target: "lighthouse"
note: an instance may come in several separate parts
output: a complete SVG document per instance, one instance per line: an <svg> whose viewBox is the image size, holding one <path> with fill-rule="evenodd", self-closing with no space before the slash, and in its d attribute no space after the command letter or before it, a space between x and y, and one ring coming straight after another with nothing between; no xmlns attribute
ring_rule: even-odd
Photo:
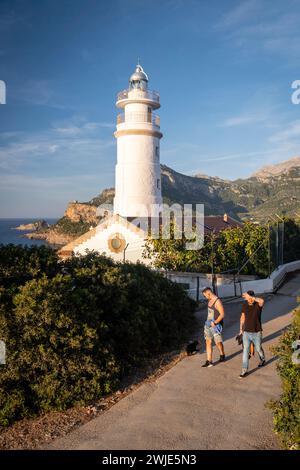
<svg viewBox="0 0 300 470"><path fill-rule="evenodd" d="M161 188L160 155L160 140L162 136L160 129L160 119L156 112L160 107L159 93L148 89L148 77L139 63L130 78L128 88L118 93L116 105L121 111L117 117L117 128L115 134L117 141L117 162L115 172L115 186L114 213L126 218L137 217L156 217L160 215L162 203Z"/></svg>
<svg viewBox="0 0 300 470"><path fill-rule="evenodd" d="M115 170L115 192L113 212L101 219L98 225L69 243L59 250L59 256L63 258L78 254L83 255L90 251L94 251L109 256L118 261L128 260L134 262L140 261L148 265L152 260L143 257L144 246L149 234L147 226L150 217L158 221L163 211L161 188L160 153L160 140L162 136L160 129L160 119L156 112L160 107L159 93L148 89L148 77L139 63L130 78L128 88L118 93L116 104L120 111L117 117L117 127L114 134L117 141L117 162Z"/></svg>

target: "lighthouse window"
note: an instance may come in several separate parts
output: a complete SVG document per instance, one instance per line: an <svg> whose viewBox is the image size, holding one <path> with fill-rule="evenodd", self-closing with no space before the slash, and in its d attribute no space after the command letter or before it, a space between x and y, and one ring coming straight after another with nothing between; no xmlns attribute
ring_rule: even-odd
<svg viewBox="0 0 300 470"><path fill-rule="evenodd" d="M157 188L160 189L160 179L157 179Z"/></svg>
<svg viewBox="0 0 300 470"><path fill-rule="evenodd" d="M157 145L155 148L155 153L156 157L159 157L159 148Z"/></svg>

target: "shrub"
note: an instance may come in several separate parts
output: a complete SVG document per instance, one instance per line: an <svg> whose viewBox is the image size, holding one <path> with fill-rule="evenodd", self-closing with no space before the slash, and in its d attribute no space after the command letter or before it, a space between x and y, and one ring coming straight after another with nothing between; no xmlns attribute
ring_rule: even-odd
<svg viewBox="0 0 300 470"><path fill-rule="evenodd" d="M260 225L246 221L241 227L227 228L216 234L207 233L204 237L204 243L202 248L195 250L186 250L186 238L175 239L171 230L171 237L167 239L162 237L147 240L143 256L147 258L152 258L152 264L156 267L170 270L207 273L211 271L213 265L215 274L230 271L238 271L243 267L241 274L255 275L266 277L269 273L269 269L273 270L277 266L278 258L276 243L277 235L281 241L277 226ZM284 244L283 259L285 263L299 259L300 255L300 226L293 219L285 219L283 240ZM270 249L270 260L269 257L269 247Z"/></svg>
<svg viewBox="0 0 300 470"><path fill-rule="evenodd" d="M42 268L25 282L22 275L20 285L0 286L0 338L5 341L7 348L7 365L0 365L0 426L6 426L18 419L53 409L61 410L75 405L86 404L114 390L124 374L154 355L178 347L194 323L193 313L195 304L180 287L141 264L127 264L115 263L109 258L91 253L84 257L75 257L64 262L57 262L53 269ZM26 249L23 256L29 257Z"/></svg>
<svg viewBox="0 0 300 470"><path fill-rule="evenodd" d="M26 246L9 244L7 245L0 245L0 285L9 287L10 286L23 284L28 280L45 275L52 277L59 271L58 258L55 251L49 247L43 246Z"/></svg>
<svg viewBox="0 0 300 470"><path fill-rule="evenodd" d="M93 225L93 224L83 221L79 221L75 222L68 218L68 217L65 216L61 218L53 225L53 228L59 232L64 233L78 237L79 236L89 231L91 225Z"/></svg>
<svg viewBox="0 0 300 470"><path fill-rule="evenodd" d="M160 237L160 238L147 240L143 256L146 258L153 258L152 264L158 268L170 269L178 271L199 272L210 272L213 264L215 273L219 273L230 270L238 270L244 265L242 274L258 274L264 276L268 273L268 228L247 222L242 227L230 228L223 230L216 234L206 234L204 237L204 243L202 248L194 250L186 250L186 238L177 239L172 236L168 239ZM250 259L246 265L245 262Z"/></svg>
<svg viewBox="0 0 300 470"><path fill-rule="evenodd" d="M293 342L300 339L300 305L296 310L294 314L292 325L281 337L278 346L274 348L274 353L278 355L278 362L277 367L282 383L282 393L278 401L271 401L270 406L273 411L274 430L279 436L285 448L294 449L300 449L300 364L296 364L292 358L292 354L300 356L300 351L296 352L292 347Z"/></svg>

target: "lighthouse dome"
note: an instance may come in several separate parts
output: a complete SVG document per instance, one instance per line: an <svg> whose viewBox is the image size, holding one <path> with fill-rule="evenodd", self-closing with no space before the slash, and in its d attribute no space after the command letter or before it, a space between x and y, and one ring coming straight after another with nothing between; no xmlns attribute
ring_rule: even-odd
<svg viewBox="0 0 300 470"><path fill-rule="evenodd" d="M135 82L143 80L147 82L148 82L148 77L146 73L144 71L141 65L138 64L136 67L135 71L131 76L129 81L131 82Z"/></svg>

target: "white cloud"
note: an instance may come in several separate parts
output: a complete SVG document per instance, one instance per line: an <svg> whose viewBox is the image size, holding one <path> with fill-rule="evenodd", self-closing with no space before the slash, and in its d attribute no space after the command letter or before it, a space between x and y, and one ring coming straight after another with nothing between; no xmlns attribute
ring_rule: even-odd
<svg viewBox="0 0 300 470"><path fill-rule="evenodd" d="M6 174L1 177L1 189L6 189L16 191L20 190L20 188L24 189L39 190L52 189L60 190L62 189L67 190L79 184L84 182L88 184L97 182L97 175L93 174L86 174L67 176L43 176L45 177L20 174L16 173L17 174Z"/></svg>
<svg viewBox="0 0 300 470"><path fill-rule="evenodd" d="M232 127L239 126L256 122L259 122L265 119L264 117L256 115L239 115L241 116L237 116L226 119L222 124L222 127Z"/></svg>
<svg viewBox="0 0 300 470"><path fill-rule="evenodd" d="M54 85L51 80L36 79L32 79L27 81L21 85L17 86L10 86L11 92L10 91L11 97L17 100L37 106L46 106L58 109L71 109L70 106L65 106L63 103L63 99L54 89Z"/></svg>
<svg viewBox="0 0 300 470"><path fill-rule="evenodd" d="M265 128L277 125L279 108L278 104L276 104L274 97L274 93L272 90L263 88L245 99L241 111L235 115L226 117L220 125L222 127L236 127L250 124L252 125L264 123Z"/></svg>
<svg viewBox="0 0 300 470"><path fill-rule="evenodd" d="M40 176L26 175L18 173L12 174L6 174L1 177L0 195L1 203L1 217L61 217L63 214L68 202L75 199L82 201L88 201L101 191L101 187L111 186L112 180L112 175L108 173L104 174L107 185L95 171L90 173L68 176ZM86 168L87 172L90 169Z"/></svg>
<svg viewBox="0 0 300 470"><path fill-rule="evenodd" d="M293 143L296 139L300 144L300 120L296 120L288 124L288 126L283 130L276 133L272 135L269 139L270 142L275 142L284 143L287 145L293 145Z"/></svg>
<svg viewBox="0 0 300 470"><path fill-rule="evenodd" d="M220 29L226 29L234 26L239 25L245 21L247 21L256 13L260 10L261 6L261 2L258 0L243 0L234 8L225 14L223 16L219 22L217 23L216 27Z"/></svg>
<svg viewBox="0 0 300 470"><path fill-rule="evenodd" d="M225 14L221 20L216 24L214 28L223 33L223 37L231 42L236 46L247 51L249 53L253 54L262 49L266 52L279 54L295 61L299 62L299 53L300 33L299 26L300 20L299 3L289 0L284 3L278 2L272 2L272 8L265 8L266 3L258 0L249 0L240 3L237 7Z"/></svg>
<svg viewBox="0 0 300 470"><path fill-rule="evenodd" d="M38 133L12 132L7 132L0 134L0 169L7 171L16 171L17 168L24 168L37 159L43 159L45 162L45 171L47 171L47 166L54 158L58 165L61 165L62 171L67 164L68 166L68 171L72 173L72 166L77 168L85 162L90 165L96 159L101 159L109 149L115 145L113 137L102 139L99 130L103 127L107 127L110 123L92 122L85 121L81 124L74 125L72 118L69 124L65 121L65 127L56 127L55 125L51 128Z"/></svg>
<svg viewBox="0 0 300 470"><path fill-rule="evenodd" d="M61 134L73 136L77 136L85 134L90 131L92 132L102 128L114 128L116 124L105 122L87 122L80 126L69 125L65 127L54 127L55 131Z"/></svg>
<svg viewBox="0 0 300 470"><path fill-rule="evenodd" d="M299 25L299 15L296 11L295 13L282 14L270 19L261 17L261 19L252 24L248 24L247 26L243 26L239 31L245 35L257 37L259 35L266 37L271 37L275 35L289 35L293 31L297 32Z"/></svg>
<svg viewBox="0 0 300 470"><path fill-rule="evenodd" d="M1 210L1 217L35 216L53 216L62 215L68 201L74 199L83 200L89 200L100 192L102 188L113 186L114 164L114 150L115 142L113 137L102 137L102 134L107 135L107 130L100 131L107 123L88 121L81 117L71 119L62 123L55 123L52 127L41 132L28 133L24 132L5 132L0 135L0 160L1 182L0 186ZM60 132L58 125L66 128L74 126L76 121L76 132Z"/></svg>
<svg viewBox="0 0 300 470"><path fill-rule="evenodd" d="M266 155L274 153L275 149L269 149L271 150L249 152L245 152L232 154L228 154L217 156L206 157L205 159L200 158L200 162L209 162L222 161L238 159L242 160L251 157L262 157Z"/></svg>

